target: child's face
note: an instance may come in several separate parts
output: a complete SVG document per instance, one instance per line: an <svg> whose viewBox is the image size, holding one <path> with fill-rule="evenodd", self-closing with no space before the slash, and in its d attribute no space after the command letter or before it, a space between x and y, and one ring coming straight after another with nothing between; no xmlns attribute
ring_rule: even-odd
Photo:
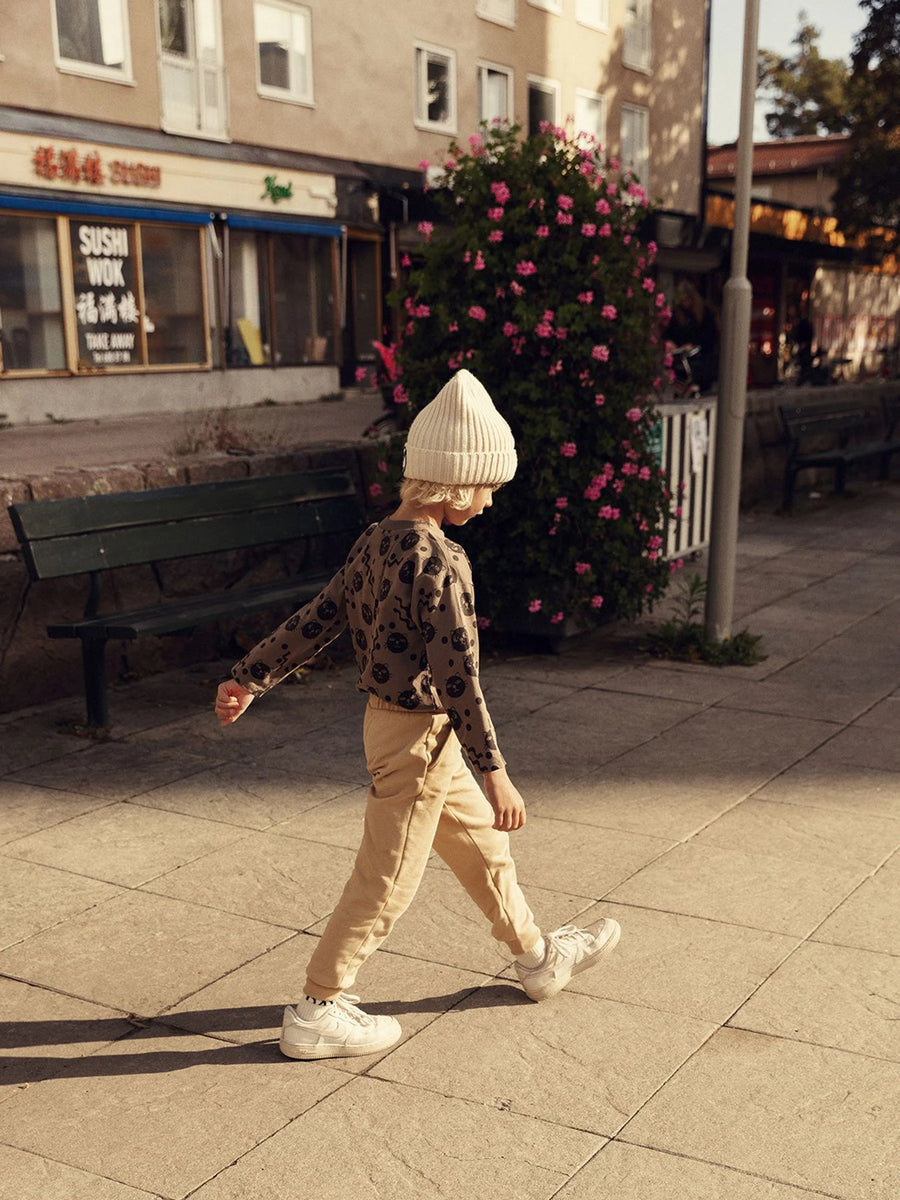
<svg viewBox="0 0 900 1200"><path fill-rule="evenodd" d="M478 516L487 508L491 507L494 488L490 486L483 486L475 488L471 505L464 509L455 509L445 504L444 519L449 525L462 526L474 517Z"/></svg>

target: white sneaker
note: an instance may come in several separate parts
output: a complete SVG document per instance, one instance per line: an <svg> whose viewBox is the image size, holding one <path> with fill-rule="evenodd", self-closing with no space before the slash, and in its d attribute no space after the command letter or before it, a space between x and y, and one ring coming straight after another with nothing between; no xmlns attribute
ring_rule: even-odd
<svg viewBox="0 0 900 1200"><path fill-rule="evenodd" d="M567 925L545 936L546 949L543 962L534 967L526 967L516 961L515 969L526 993L532 1000L541 1001L550 998L566 987L572 977L592 966L611 951L619 941L621 930L619 924L611 918L603 918L585 929Z"/></svg>
<svg viewBox="0 0 900 1200"><path fill-rule="evenodd" d="M289 1058L305 1060L347 1056L362 1056L387 1049L400 1039L402 1031L397 1020L390 1016L376 1016L365 1013L355 1005L360 997L342 993L332 1002L317 1006L315 1017L303 1020L291 1005L285 1008L279 1049Z"/></svg>

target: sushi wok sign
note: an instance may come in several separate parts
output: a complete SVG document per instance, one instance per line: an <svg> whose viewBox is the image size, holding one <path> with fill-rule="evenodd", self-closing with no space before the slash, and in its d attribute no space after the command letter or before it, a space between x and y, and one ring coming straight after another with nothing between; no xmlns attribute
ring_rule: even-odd
<svg viewBox="0 0 900 1200"><path fill-rule="evenodd" d="M99 368L128 365L141 362L139 331L140 314L137 299L134 228L130 225L107 225L74 221L70 223L79 361L82 365Z"/></svg>

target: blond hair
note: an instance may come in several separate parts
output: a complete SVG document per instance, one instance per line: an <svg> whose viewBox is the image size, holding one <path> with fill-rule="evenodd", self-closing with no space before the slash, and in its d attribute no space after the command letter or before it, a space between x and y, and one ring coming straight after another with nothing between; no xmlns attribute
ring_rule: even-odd
<svg viewBox="0 0 900 1200"><path fill-rule="evenodd" d="M491 486L495 491L499 485L468 485L439 483L410 478L405 478L400 489L400 497L402 501L424 506L446 503L452 508L462 511L470 507L473 503L475 491L481 486Z"/></svg>

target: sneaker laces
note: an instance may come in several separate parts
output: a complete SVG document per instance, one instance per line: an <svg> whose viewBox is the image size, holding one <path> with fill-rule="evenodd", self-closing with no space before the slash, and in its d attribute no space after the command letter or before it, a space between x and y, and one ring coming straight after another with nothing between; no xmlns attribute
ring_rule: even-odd
<svg viewBox="0 0 900 1200"><path fill-rule="evenodd" d="M335 998L333 1002L340 1012L342 1017L356 1024L365 1027L375 1024L375 1018L371 1015L364 1012L356 1006L359 1002L360 997L343 991Z"/></svg>
<svg viewBox="0 0 900 1200"><path fill-rule="evenodd" d="M566 943L573 943L575 949L583 947L593 940L593 936L586 930L570 924L561 927L549 935L547 939L555 949L565 953L567 948Z"/></svg>

